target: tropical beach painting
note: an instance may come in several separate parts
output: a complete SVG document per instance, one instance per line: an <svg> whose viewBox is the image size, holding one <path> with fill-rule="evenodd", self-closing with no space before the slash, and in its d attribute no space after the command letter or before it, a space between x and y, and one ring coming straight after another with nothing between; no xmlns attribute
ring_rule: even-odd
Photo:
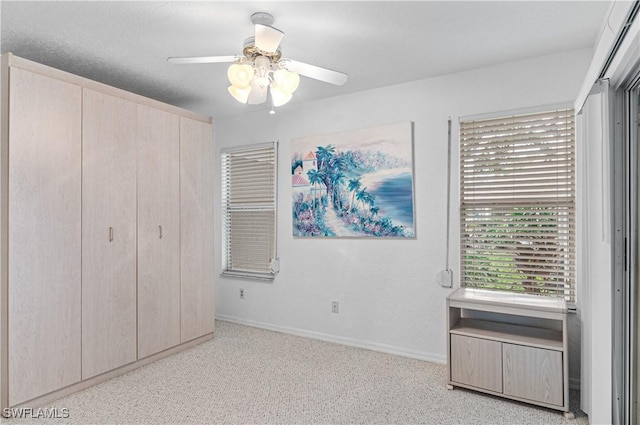
<svg viewBox="0 0 640 425"><path fill-rule="evenodd" d="M413 155L412 122L404 122L332 134L300 138L292 141L291 152L293 236L300 237L341 238L345 237L400 238L415 238L413 178Z"/></svg>

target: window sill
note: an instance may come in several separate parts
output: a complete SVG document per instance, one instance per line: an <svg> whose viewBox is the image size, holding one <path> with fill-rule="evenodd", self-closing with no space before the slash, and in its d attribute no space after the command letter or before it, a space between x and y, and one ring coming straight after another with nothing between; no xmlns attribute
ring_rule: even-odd
<svg viewBox="0 0 640 425"><path fill-rule="evenodd" d="M223 271L220 275L221 277L228 278L246 280L254 280L263 282L268 283L272 283L275 279L275 274L264 274L245 272L241 272Z"/></svg>

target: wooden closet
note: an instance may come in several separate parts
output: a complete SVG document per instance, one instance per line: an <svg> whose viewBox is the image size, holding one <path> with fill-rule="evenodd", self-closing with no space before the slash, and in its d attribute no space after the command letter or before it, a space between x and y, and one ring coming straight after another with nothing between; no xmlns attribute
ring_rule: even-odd
<svg viewBox="0 0 640 425"><path fill-rule="evenodd" d="M7 54L2 56L0 174L0 370L0 407L33 407L110 378L161 357L210 339L214 329L213 244L213 147L211 119L199 115Z"/></svg>

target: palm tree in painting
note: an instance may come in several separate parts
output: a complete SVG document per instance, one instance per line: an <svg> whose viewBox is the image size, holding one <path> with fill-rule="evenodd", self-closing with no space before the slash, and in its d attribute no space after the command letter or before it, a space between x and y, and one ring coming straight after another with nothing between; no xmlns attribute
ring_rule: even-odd
<svg viewBox="0 0 640 425"><path fill-rule="evenodd" d="M350 209L353 209L355 206L354 201L355 203L355 197L357 192L360 190L361 186L361 179L360 177L349 180L348 189L352 194Z"/></svg>
<svg viewBox="0 0 640 425"><path fill-rule="evenodd" d="M355 197L358 202L362 205L363 211L364 209L364 204L366 201L368 195L369 195L367 191L366 192L366 187L357 191Z"/></svg>
<svg viewBox="0 0 640 425"><path fill-rule="evenodd" d="M330 158L329 165L333 170L338 171L345 171L347 167L347 162L344 156L345 155L339 154L334 155Z"/></svg>
<svg viewBox="0 0 640 425"><path fill-rule="evenodd" d="M333 195L333 201L334 205L340 209L342 208L342 199L340 195L340 186L344 180L345 176L343 172L339 170L334 170L333 174L331 175L331 179Z"/></svg>
<svg viewBox="0 0 640 425"><path fill-rule="evenodd" d="M317 191L318 193L317 187L318 183L322 183L324 175L322 172L314 169L312 169L307 172L307 174L309 178L309 182L313 185L314 189L314 203L313 201L314 207L313 205L314 210L316 209L318 205L317 196Z"/></svg>
<svg viewBox="0 0 640 425"><path fill-rule="evenodd" d="M369 212L374 205L376 196L368 192L367 192L363 200L363 203L367 205L368 205Z"/></svg>
<svg viewBox="0 0 640 425"><path fill-rule="evenodd" d="M337 207L340 202L341 205L340 194L340 186L344 177L344 172L346 168L345 156L339 153L330 157L328 162L326 165L327 179L326 184L331 193L333 204Z"/></svg>
<svg viewBox="0 0 640 425"><path fill-rule="evenodd" d="M370 208L370 212L372 216L373 217L377 216L377 215L379 211L379 207L373 206Z"/></svg>
<svg viewBox="0 0 640 425"><path fill-rule="evenodd" d="M319 162L319 170L323 170L324 166L328 163L333 156L335 152L335 147L330 144L325 147L319 146L315 153L317 158Z"/></svg>

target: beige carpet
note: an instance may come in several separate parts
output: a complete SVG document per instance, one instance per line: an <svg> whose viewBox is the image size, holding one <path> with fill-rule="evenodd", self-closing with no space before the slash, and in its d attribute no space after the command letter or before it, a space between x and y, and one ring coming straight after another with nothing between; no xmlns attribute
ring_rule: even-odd
<svg viewBox="0 0 640 425"><path fill-rule="evenodd" d="M2 421L11 424L33 423L114 424L401 424L588 424L587 418L582 412L576 411L577 420L566 421L561 412L527 405L460 389L446 391L446 366L224 322L217 321L215 339L192 349L158 361L129 373L52 403L50 407L69 409L69 419L15 419ZM572 393L573 410L577 408L577 393Z"/></svg>

